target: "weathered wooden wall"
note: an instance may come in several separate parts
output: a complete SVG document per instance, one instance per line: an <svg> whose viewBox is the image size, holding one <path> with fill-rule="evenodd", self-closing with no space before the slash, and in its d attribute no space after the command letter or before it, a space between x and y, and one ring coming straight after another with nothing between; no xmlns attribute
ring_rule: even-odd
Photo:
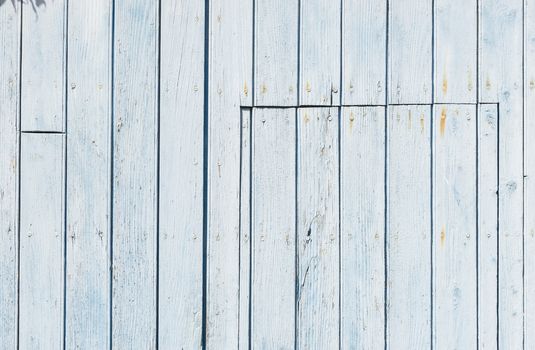
<svg viewBox="0 0 535 350"><path fill-rule="evenodd" d="M535 15L534 0L0 0L0 349L499 349L535 349L535 184Z"/></svg>

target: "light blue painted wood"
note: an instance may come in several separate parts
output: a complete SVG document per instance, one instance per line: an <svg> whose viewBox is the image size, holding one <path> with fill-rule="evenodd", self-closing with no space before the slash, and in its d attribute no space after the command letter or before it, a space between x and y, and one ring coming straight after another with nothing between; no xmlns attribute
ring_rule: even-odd
<svg viewBox="0 0 535 350"><path fill-rule="evenodd" d="M300 32L299 83L299 103L303 105L340 105L340 81L341 25L341 6L342 0L309 0L300 2ZM289 65L290 61L285 63Z"/></svg>
<svg viewBox="0 0 535 350"><path fill-rule="evenodd" d="M477 171L476 166L477 156L476 107L472 105L434 105L433 139L434 143L433 168L433 262L433 318L433 343L435 349L475 349L477 342L477 213Z"/></svg>
<svg viewBox="0 0 535 350"><path fill-rule="evenodd" d="M387 347L403 349L429 349L431 345L431 139L431 106L390 106L387 112L387 233Z"/></svg>
<svg viewBox="0 0 535 350"><path fill-rule="evenodd" d="M65 136L61 134L22 134L21 139L20 220L19 311L19 339L18 348L23 349L57 349L63 347L64 307L64 217L64 150Z"/></svg>
<svg viewBox="0 0 535 350"><path fill-rule="evenodd" d="M67 255L66 267L67 271L66 288L66 348L74 349L99 348L108 348L110 341L110 249L111 159L111 12L111 4L105 0L87 2L74 2L69 5L68 68L67 113L69 120L67 127L67 209L66 213Z"/></svg>
<svg viewBox="0 0 535 350"><path fill-rule="evenodd" d="M18 231L18 192L19 170L19 89L20 79L19 75L20 29L20 4L14 3L0 8L0 42L2 46L0 53L0 170L0 327L0 349L15 349L17 340L17 283L18 277L17 273Z"/></svg>
<svg viewBox="0 0 535 350"><path fill-rule="evenodd" d="M67 1L63 0L33 1L22 1L23 18L22 23L22 58L21 63L22 67L21 78L21 128L25 131L64 131L65 120L64 111L66 55L66 23Z"/></svg>
<svg viewBox="0 0 535 350"><path fill-rule="evenodd" d="M251 225L252 241L251 338L251 348L272 349L292 349L295 344L295 289L296 267L295 263L296 243L295 223L296 217L296 112L294 108L286 109L259 109L254 112L252 127L252 197L251 206L252 210Z"/></svg>
<svg viewBox="0 0 535 350"><path fill-rule="evenodd" d="M385 107L350 107L342 109L340 158L341 234L341 250L340 254L341 266L341 349L384 349L385 283L385 142Z"/></svg>
<svg viewBox="0 0 535 350"><path fill-rule="evenodd" d="M498 266L498 142L498 112L497 105L479 105L478 128L479 137L478 152L478 206L479 210L478 217L479 222L478 233L478 316L478 323L479 349L498 349L496 333L498 322L497 308L498 304L497 286Z"/></svg>
<svg viewBox="0 0 535 350"><path fill-rule="evenodd" d="M162 1L161 31L160 108L160 204L159 221L160 225L159 244L159 316L158 345L160 349L200 349L202 330L203 224L203 197L204 75L204 1L189 1L176 3L172 1Z"/></svg>
<svg viewBox="0 0 535 350"><path fill-rule="evenodd" d="M157 102L158 92L158 4L151 0L115 1L114 16L114 62L113 189L113 204L112 329L112 347L118 349L152 349L156 347L156 289L157 267L156 253L157 245L157 158L158 110Z"/></svg>
<svg viewBox="0 0 535 350"><path fill-rule="evenodd" d="M340 236L339 227L339 115L339 108L303 108L298 111L297 168L297 201L298 205L297 238L297 347L305 349L311 348L326 349L339 346L339 290L340 286L339 269Z"/></svg>

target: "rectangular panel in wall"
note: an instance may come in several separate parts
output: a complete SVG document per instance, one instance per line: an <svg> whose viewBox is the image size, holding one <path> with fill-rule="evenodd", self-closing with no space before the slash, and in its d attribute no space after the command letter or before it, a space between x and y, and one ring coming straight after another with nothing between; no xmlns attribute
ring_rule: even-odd
<svg viewBox="0 0 535 350"><path fill-rule="evenodd" d="M388 54L388 78L389 103L396 104L423 104L432 102L432 35L433 31L432 20L432 1L426 0L389 0L389 20L388 41L389 45Z"/></svg>
<svg viewBox="0 0 535 350"><path fill-rule="evenodd" d="M20 2L13 2L13 6L9 3L0 8L0 42L2 46L0 53L0 170L0 291L0 339L5 349L16 349L17 335L17 285L18 277L17 272L18 213L19 151L19 92L20 14Z"/></svg>
<svg viewBox="0 0 535 350"><path fill-rule="evenodd" d="M386 103L386 64L387 6L387 0L364 0L359 1L349 0L343 0L342 47L342 103L346 105L380 105Z"/></svg>
<svg viewBox="0 0 535 350"><path fill-rule="evenodd" d="M295 291L296 269L295 262L296 244L295 240L296 208L296 111L292 108L285 109L255 109L253 117L252 144L252 195L251 220L252 238L251 337L251 348L266 348L289 349L295 346Z"/></svg>
<svg viewBox="0 0 535 350"><path fill-rule="evenodd" d="M435 36L434 41L435 49L435 102L442 103L475 103L477 99L476 79L477 69L477 8L478 4L477 0L435 0L435 22L434 26Z"/></svg>
<svg viewBox="0 0 535 350"><path fill-rule="evenodd" d="M433 344L436 349L476 349L477 339L477 190L476 185L477 177L476 168L477 156L476 105L434 105L433 137L434 143L433 166L433 255L434 278L433 285Z"/></svg>
<svg viewBox="0 0 535 350"><path fill-rule="evenodd" d="M67 205L66 218L67 222L66 303L66 348L108 348L110 340L110 261L111 145L111 4L108 0L71 2L69 7L68 64L68 105L67 114L69 118L67 130Z"/></svg>
<svg viewBox="0 0 535 350"><path fill-rule="evenodd" d="M112 329L112 348L150 349L156 347L156 336L157 220L157 186L158 78L157 74L158 64L158 3L143 0L115 1L114 16L114 65L113 194Z"/></svg>
<svg viewBox="0 0 535 350"><path fill-rule="evenodd" d="M339 243L339 115L339 108L304 108L298 110L298 147L297 172L298 212L297 243L297 347L302 348L317 348L326 349L338 346L339 342Z"/></svg>
<svg viewBox="0 0 535 350"><path fill-rule="evenodd" d="M21 128L25 131L64 131L65 119L64 113L65 79L66 18L67 0L56 0L54 1L22 1L23 18L22 33L21 84Z"/></svg>
<svg viewBox="0 0 535 350"><path fill-rule="evenodd" d="M288 106L296 105L298 101L298 66L299 0L255 0L255 68L255 74L255 106Z"/></svg>
<svg viewBox="0 0 535 350"><path fill-rule="evenodd" d="M20 245L19 288L20 292L19 307L19 349L57 349L63 347L64 273L64 163L64 134L22 134L21 139Z"/></svg>
<svg viewBox="0 0 535 350"><path fill-rule="evenodd" d="M498 302L497 290L498 276L498 143L498 114L497 105L493 104L479 105L478 128L479 143L478 148L478 270L478 333L480 349L498 349L497 338L498 314L497 310Z"/></svg>
<svg viewBox="0 0 535 350"><path fill-rule="evenodd" d="M342 109L340 158L341 166L340 184L341 207L341 345L343 349L357 349L384 348L385 274L385 118L385 107L348 107Z"/></svg>
<svg viewBox="0 0 535 350"><path fill-rule="evenodd" d="M431 345L431 162L431 106L392 106L388 108L387 125L387 280L387 347L406 349L429 349Z"/></svg>
<svg viewBox="0 0 535 350"><path fill-rule="evenodd" d="M160 349L191 348L201 348L203 306L203 203L204 111L204 10L205 2L196 0L181 2L162 2L161 16L160 101L160 134L159 239L159 301L158 344Z"/></svg>
<svg viewBox="0 0 535 350"><path fill-rule="evenodd" d="M210 350L227 349L234 349L238 347L240 315L240 173L241 132L240 105L251 105L253 18L252 1L232 0L215 0L210 2L208 64L208 87L208 122L206 139L207 159L207 199L206 286L206 348Z"/></svg>
<svg viewBox="0 0 535 350"><path fill-rule="evenodd" d="M300 79L299 86L300 94L299 105L337 105L341 102L339 93L341 73L340 69L341 41L341 0L309 0L300 2L300 51L299 64L300 70L299 75Z"/></svg>

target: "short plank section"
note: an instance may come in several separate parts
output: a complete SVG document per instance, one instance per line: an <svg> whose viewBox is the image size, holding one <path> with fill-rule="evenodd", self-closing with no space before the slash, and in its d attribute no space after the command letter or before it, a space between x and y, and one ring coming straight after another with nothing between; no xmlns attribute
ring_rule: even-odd
<svg viewBox="0 0 535 350"><path fill-rule="evenodd" d="M429 349L431 345L431 189L431 113L430 106L392 106L388 108L387 127L387 282L387 347L403 349Z"/></svg>
<svg viewBox="0 0 535 350"><path fill-rule="evenodd" d="M350 107L342 109L341 130L341 247L341 344L343 349L384 349L384 324L385 252L385 133L385 107Z"/></svg>
<svg viewBox="0 0 535 350"><path fill-rule="evenodd" d="M295 342L295 279L296 275L295 256L296 179L296 115L295 109L256 109L253 118L252 171L252 282L251 300L252 311L251 347L267 349L293 349Z"/></svg>
<svg viewBox="0 0 535 350"><path fill-rule="evenodd" d="M160 103L161 107L160 120L160 207L159 218L160 230L159 239L159 317L158 344L160 349L199 349L201 345L202 324L203 226L204 85L204 1L197 0L181 2L161 2L161 34Z"/></svg>
<svg viewBox="0 0 535 350"><path fill-rule="evenodd" d="M64 134L22 134L21 139L20 246L20 297L19 349L63 349L64 268Z"/></svg>
<svg viewBox="0 0 535 350"><path fill-rule="evenodd" d="M339 218L339 139L339 108L305 108L298 111L298 157L297 161L298 183L297 274L297 310L298 314L297 325L297 347L304 349L312 348L329 349L339 345Z"/></svg>
<svg viewBox="0 0 535 350"><path fill-rule="evenodd" d="M433 194L434 226L433 230L434 264L433 296L434 302L433 341L435 349L475 349L477 341L477 258L476 254L477 234L477 192L476 185L477 175L476 164L477 158L476 107L472 105L435 105L433 131L434 148L433 163Z"/></svg>
<svg viewBox="0 0 535 350"><path fill-rule="evenodd" d="M156 333L157 223L157 75L158 3L141 0L115 2L114 68L113 183L113 220L112 347L116 349L151 349L156 347Z"/></svg>

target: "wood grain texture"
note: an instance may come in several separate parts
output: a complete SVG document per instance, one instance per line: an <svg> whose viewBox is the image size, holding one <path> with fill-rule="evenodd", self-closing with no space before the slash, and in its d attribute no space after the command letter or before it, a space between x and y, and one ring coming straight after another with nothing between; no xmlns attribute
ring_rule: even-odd
<svg viewBox="0 0 535 350"><path fill-rule="evenodd" d="M498 349L496 333L498 322L498 314L497 310L498 302L497 288L498 278L498 156L498 112L497 105L479 105L478 130L479 143L478 148L478 205L479 209L478 218L479 222L478 233L478 321L479 349Z"/></svg>
<svg viewBox="0 0 535 350"><path fill-rule="evenodd" d="M433 337L434 349L475 349L477 341L477 192L476 184L477 178L476 160L477 156L476 107L472 105L434 105L433 139L434 143L433 168L433 224L434 255L433 312Z"/></svg>
<svg viewBox="0 0 535 350"><path fill-rule="evenodd" d="M477 99L477 37L478 33L477 8L478 4L477 0L435 0L434 26L435 82L435 103L475 103Z"/></svg>
<svg viewBox="0 0 535 350"><path fill-rule="evenodd" d="M341 313L341 348L346 349L384 349L385 265L385 143L385 107L349 107L342 109L340 158L341 178L340 194L341 198Z"/></svg>
<svg viewBox="0 0 535 350"><path fill-rule="evenodd" d="M57 349L63 347L64 275L64 164L64 134L22 134L21 139L20 245L20 259L19 340L18 347L22 349Z"/></svg>
<svg viewBox="0 0 535 350"><path fill-rule="evenodd" d="M22 7L23 16L22 27L22 58L21 63L22 67L21 82L21 127L23 131L64 131L65 127L64 102L65 96L66 42L66 24L67 0L55 0L53 1L24 1Z"/></svg>
<svg viewBox="0 0 535 350"><path fill-rule="evenodd" d="M431 106L392 106L388 108L387 127L387 335L387 346L402 349L429 349L431 345L431 174Z"/></svg>
<svg viewBox="0 0 535 350"><path fill-rule="evenodd" d="M297 181L298 185L297 270L297 347L305 349L311 348L324 349L337 347L339 343L339 291L340 285L339 272L339 176L339 108L303 108L298 111L298 138Z"/></svg>
<svg viewBox="0 0 535 350"><path fill-rule="evenodd" d="M300 69L299 76L300 80L299 87L300 92L299 104L304 105L340 105L340 81L341 27L341 0L310 0L300 2L300 50L299 65Z"/></svg>
<svg viewBox="0 0 535 350"><path fill-rule="evenodd" d="M20 21L20 3L12 3L0 8L0 42L2 46L0 53L0 172L0 312L0 349L16 349L17 337L17 282L18 278L17 271L18 234L19 230L18 223L19 145L19 86Z"/></svg>
<svg viewBox="0 0 535 350"><path fill-rule="evenodd" d="M241 123L242 127L241 134L241 153L240 194L240 238L239 263L240 269L239 274L240 278L239 293L239 328L238 332L239 336L238 345L239 349L248 349L250 337L250 311L251 263L251 169L251 159L252 109L248 108L243 108L241 112Z"/></svg>
<svg viewBox="0 0 535 350"><path fill-rule="evenodd" d="M68 68L67 114L70 118L67 127L67 190L66 232L67 236L66 287L66 348L108 348L110 340L110 249L111 158L111 4L105 0L87 2L74 2L69 5Z"/></svg>
<svg viewBox="0 0 535 350"><path fill-rule="evenodd" d="M240 137L241 130L240 105L252 104L251 88L252 84L252 46L253 10L251 1L231 0L218 0L210 2L209 42L208 111L208 151L207 178L208 184L207 241L207 266L206 345L207 349L234 349L238 347L239 329L240 261L239 263L240 235L239 229L240 221L240 154L241 150Z"/></svg>
<svg viewBox="0 0 535 350"><path fill-rule="evenodd" d="M182 2L162 1L161 35L160 102L161 106L160 123L160 202L159 223L160 227L159 242L159 314L158 345L160 349L201 349L202 324L203 228L203 204L204 110L204 1L192 1Z"/></svg>
<svg viewBox="0 0 535 350"><path fill-rule="evenodd" d="M255 0L255 64L254 68L255 82L255 106L295 106L298 101L298 48L299 0Z"/></svg>
<svg viewBox="0 0 535 350"><path fill-rule="evenodd" d="M158 50L158 3L141 0L115 2L114 15L114 115L113 138L113 219L112 348L152 349L156 348L156 289L157 267L156 253L157 245L157 142Z"/></svg>
<svg viewBox="0 0 535 350"><path fill-rule="evenodd" d="M386 74L387 24L387 0L364 0L359 1L343 0L342 47L342 103L346 105L380 105L386 103Z"/></svg>
<svg viewBox="0 0 535 350"><path fill-rule="evenodd" d="M432 22L432 2L427 0L389 0L388 73L388 88L389 94L388 99L389 103L398 104L411 104L432 103L432 35L433 31Z"/></svg>
<svg viewBox="0 0 535 350"><path fill-rule="evenodd" d="M296 109L257 109L253 117L252 162L252 213L251 222L252 236L251 343L251 348L276 349L292 349L295 344L295 288L296 268L295 264L296 242L295 226L296 222Z"/></svg>
<svg viewBox="0 0 535 350"><path fill-rule="evenodd" d="M523 1L485 0L480 3L480 89L480 102L499 102L499 198L500 240L498 257L499 273L499 327L498 332L499 348L521 349L523 345L524 309L524 301L523 276L524 272L523 203L523 143L521 135L523 128L523 28Z"/></svg>

